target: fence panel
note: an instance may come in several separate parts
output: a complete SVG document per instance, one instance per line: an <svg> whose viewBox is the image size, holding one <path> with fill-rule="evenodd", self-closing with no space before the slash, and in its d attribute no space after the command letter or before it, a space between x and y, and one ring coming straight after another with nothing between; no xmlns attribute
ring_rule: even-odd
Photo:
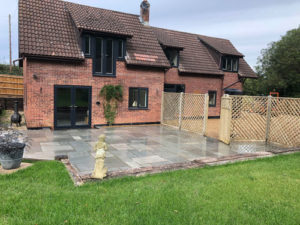
<svg viewBox="0 0 300 225"><path fill-rule="evenodd" d="M225 97L222 98L220 135L219 139L229 145L230 140L247 141L265 141L268 143L273 143L282 145L288 147L300 147L300 99L286 98L261 97L251 96L226 96L232 100L229 106L231 110L230 122L228 122L228 112L226 115L226 110L230 111L228 107L228 99ZM229 127L230 127L230 138L226 135Z"/></svg>
<svg viewBox="0 0 300 225"><path fill-rule="evenodd" d="M270 123L270 131L268 137L268 142L276 143L290 147L300 147L300 99L284 98L272 98L271 108Z"/></svg>
<svg viewBox="0 0 300 225"><path fill-rule="evenodd" d="M23 98L23 78L22 76L8 75L0 75L0 97L3 98Z"/></svg>
<svg viewBox="0 0 300 225"><path fill-rule="evenodd" d="M194 94L177 93L173 93L163 92L162 111L162 124L172 126L185 130L203 134L206 132L207 115L208 105L208 95Z"/></svg>
<svg viewBox="0 0 300 225"><path fill-rule="evenodd" d="M265 140L267 120L267 97L245 96L231 96L232 100L232 109L231 132L231 138L237 140Z"/></svg>
<svg viewBox="0 0 300 225"><path fill-rule="evenodd" d="M162 114L162 124L172 126L179 127L179 121L180 115L179 117L180 98L181 94L179 93L170 93L165 92L163 93Z"/></svg>
<svg viewBox="0 0 300 225"><path fill-rule="evenodd" d="M205 124L205 118L204 120L205 114L205 95L193 94L183 94L183 104L182 109L183 107L182 113L181 128L184 130L190 131L198 133L202 133L205 131L203 131Z"/></svg>

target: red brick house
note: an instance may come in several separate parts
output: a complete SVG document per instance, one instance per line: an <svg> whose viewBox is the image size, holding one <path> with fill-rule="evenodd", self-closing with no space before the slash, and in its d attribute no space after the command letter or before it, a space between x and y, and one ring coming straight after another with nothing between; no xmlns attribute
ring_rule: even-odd
<svg viewBox="0 0 300 225"><path fill-rule="evenodd" d="M210 103L209 116L219 116L221 96L226 92L241 90L244 78L255 78L256 75L245 61L242 54L236 50L229 40L157 28L149 26L149 18L150 4L145 0L141 3L141 16L97 8L56 0L19 0L19 52L22 62L24 73L24 110L28 128L50 127L56 128L90 127L107 124L103 114L102 100L99 95L101 88L107 84L122 84L124 91L124 100L120 104L115 124L160 123L162 91L196 93L210 93Z"/></svg>

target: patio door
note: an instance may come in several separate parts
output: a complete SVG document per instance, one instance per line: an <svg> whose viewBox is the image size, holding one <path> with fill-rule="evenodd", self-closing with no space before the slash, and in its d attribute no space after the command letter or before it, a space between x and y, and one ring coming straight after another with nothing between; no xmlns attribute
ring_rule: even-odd
<svg viewBox="0 0 300 225"><path fill-rule="evenodd" d="M91 87L73 86L55 86L55 92L54 90L55 99L54 124L55 128L86 128L91 127Z"/></svg>

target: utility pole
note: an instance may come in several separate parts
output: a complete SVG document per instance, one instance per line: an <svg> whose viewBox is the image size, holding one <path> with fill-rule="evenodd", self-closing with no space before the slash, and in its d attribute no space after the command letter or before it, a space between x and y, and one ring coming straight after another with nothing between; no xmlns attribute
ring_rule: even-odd
<svg viewBox="0 0 300 225"><path fill-rule="evenodd" d="M9 50L10 64L10 73L12 73L12 48L11 44L12 46L11 39L11 16L9 13Z"/></svg>

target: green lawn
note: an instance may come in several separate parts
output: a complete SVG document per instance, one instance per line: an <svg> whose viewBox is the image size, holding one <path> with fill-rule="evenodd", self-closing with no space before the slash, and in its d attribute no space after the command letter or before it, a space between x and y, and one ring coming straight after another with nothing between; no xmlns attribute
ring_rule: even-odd
<svg viewBox="0 0 300 225"><path fill-rule="evenodd" d="M32 167L12 175L0 176L0 224L83 224L131 224L163 224L198 224L295 224L300 225L300 153L295 154L228 165L172 172L137 178L130 177L110 180L100 183L90 183L80 187L74 187L63 165L58 162L38 162Z"/></svg>

